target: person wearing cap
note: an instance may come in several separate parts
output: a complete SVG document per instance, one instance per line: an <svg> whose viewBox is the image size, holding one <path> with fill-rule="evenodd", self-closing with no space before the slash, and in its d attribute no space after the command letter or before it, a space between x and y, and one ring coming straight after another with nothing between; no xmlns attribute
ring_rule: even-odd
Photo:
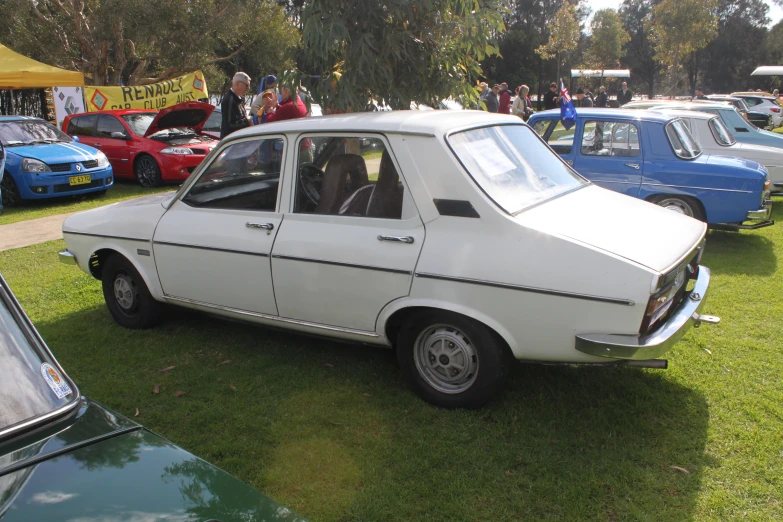
<svg viewBox="0 0 783 522"><path fill-rule="evenodd" d="M591 99L585 96L584 88L579 87L576 92L577 102L574 107L593 107L593 103Z"/></svg>
<svg viewBox="0 0 783 522"><path fill-rule="evenodd" d="M262 87L259 94L255 98L251 104L250 113L253 116L260 116L259 112L263 113L262 108L266 93L271 90L271 91L276 93L276 84L277 78L273 75L268 75L262 81ZM268 98L267 94L266 98Z"/></svg>
<svg viewBox="0 0 783 522"><path fill-rule="evenodd" d="M703 87L702 86L698 86L695 90L695 95L694 99L701 100L709 100L706 96L703 91Z"/></svg>
<svg viewBox="0 0 783 522"><path fill-rule="evenodd" d="M238 72L233 76L232 86L226 93L221 102L221 113L222 118L221 127L221 139L240 129L250 126L251 122L247 116L244 101L244 97L250 86L250 78L245 72Z"/></svg>
<svg viewBox="0 0 783 522"><path fill-rule="evenodd" d="M507 83L503 82L500 86L499 102L498 113L505 114L511 114L511 96L508 87Z"/></svg>
<svg viewBox="0 0 783 522"><path fill-rule="evenodd" d="M557 85L555 82L551 82L548 91L543 95L544 109L546 110L555 109L558 107L559 97L557 91Z"/></svg>
<svg viewBox="0 0 783 522"><path fill-rule="evenodd" d="M488 91L487 95L483 99L487 112L497 113L499 105L499 99L498 95L500 90L500 85L495 84L492 89Z"/></svg>
<svg viewBox="0 0 783 522"><path fill-rule="evenodd" d="M606 90L604 86L599 86L599 94L596 100L595 106L604 108L608 107L608 96Z"/></svg>

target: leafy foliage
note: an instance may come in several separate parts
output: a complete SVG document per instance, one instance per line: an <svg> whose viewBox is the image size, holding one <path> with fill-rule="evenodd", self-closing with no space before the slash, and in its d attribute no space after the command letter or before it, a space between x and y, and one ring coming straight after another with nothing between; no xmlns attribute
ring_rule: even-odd
<svg viewBox="0 0 783 522"><path fill-rule="evenodd" d="M601 69L610 69L616 67L623 52L623 46L630 41L630 36L623 27L621 19L616 10L610 9L604 9L596 12L591 23L591 33L589 57L593 65Z"/></svg>
<svg viewBox="0 0 783 522"><path fill-rule="evenodd" d="M624 0L620 12L624 28L630 36L630 40L624 45L625 55L625 65L631 69L632 78L640 79L647 87L647 94L651 99L654 94L654 88L655 82L661 71L661 65L654 55L654 49L649 33L652 8L661 0Z"/></svg>
<svg viewBox="0 0 783 522"><path fill-rule="evenodd" d="M575 50L579 42L581 31L577 20L576 9L573 5L566 3L557 12L552 20L547 27L550 37L546 44L540 46L536 51L543 59L550 59L563 52L569 52Z"/></svg>
<svg viewBox="0 0 783 522"><path fill-rule="evenodd" d="M500 0L428 0L417 2L405 0L389 0L382 3L345 0L320 0L307 3L301 13L304 47L302 64L305 69L316 72L330 80L318 83L319 95L331 110L363 110L371 98L397 109L409 108L411 101L429 104L452 95L470 101L478 98L474 86L482 72L480 60L497 52L496 38L505 28L502 18L503 6Z"/></svg>

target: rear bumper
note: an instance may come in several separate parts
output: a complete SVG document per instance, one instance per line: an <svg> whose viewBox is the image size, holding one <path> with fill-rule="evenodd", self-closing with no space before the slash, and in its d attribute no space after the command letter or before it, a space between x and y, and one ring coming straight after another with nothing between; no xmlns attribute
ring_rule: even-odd
<svg viewBox="0 0 783 522"><path fill-rule="evenodd" d="M73 254L67 250L63 250L58 253L58 256L61 263L72 265L78 265L77 259L74 254Z"/></svg>
<svg viewBox="0 0 783 522"><path fill-rule="evenodd" d="M704 305L711 275L708 267L700 266L698 276L694 289L686 297L679 310L663 325L654 332L648 335L596 334L582 334L576 336L575 346L578 351L591 355L616 359L645 360L657 358L670 349L691 327L696 326L703 322L714 324L718 322L719 318L712 316L706 316L699 313Z"/></svg>

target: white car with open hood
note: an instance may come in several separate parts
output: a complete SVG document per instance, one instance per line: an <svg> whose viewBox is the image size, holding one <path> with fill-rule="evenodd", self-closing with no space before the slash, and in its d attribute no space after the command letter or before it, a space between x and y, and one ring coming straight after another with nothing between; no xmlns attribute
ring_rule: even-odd
<svg viewBox="0 0 783 522"><path fill-rule="evenodd" d="M599 363L665 368L660 357L693 325L718 319L701 313L710 279L709 269L700 266L707 225L663 208L595 186L575 172L518 118L476 111L394 111L286 121L242 129L221 142L177 192L123 202L71 216L62 226L67 247L60 256L101 280L107 305L117 322L129 328L147 328L159 321L162 302L238 319L369 344L395 347L402 367L413 388L427 401L446 407L479 407L499 389L514 359L572 364Z"/></svg>

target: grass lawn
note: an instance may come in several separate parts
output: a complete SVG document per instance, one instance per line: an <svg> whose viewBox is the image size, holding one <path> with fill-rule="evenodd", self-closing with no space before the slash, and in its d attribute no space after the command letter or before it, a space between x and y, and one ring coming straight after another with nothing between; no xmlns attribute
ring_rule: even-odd
<svg viewBox="0 0 783 522"><path fill-rule="evenodd" d="M445 411L425 404L408 391L390 351L346 345L224 321L187 311L170 310L163 325L151 331L129 331L116 326L104 305L99 283L71 266L57 264L61 241L0 253L0 269L56 355L84 394L132 417L138 407L140 423L232 473L313 521L462 521L548 520L559 521L783 520L783 265L783 199L775 198L777 226L738 233L710 232L704 262L714 273L706 312L722 317L721 325L694 329L668 354L670 370L572 368L519 365L499 397L479 412Z"/></svg>
<svg viewBox="0 0 783 522"><path fill-rule="evenodd" d="M779 133L783 134L783 127L778 127L774 129L773 128L772 132Z"/></svg>
<svg viewBox="0 0 783 522"><path fill-rule="evenodd" d="M152 189L145 188L132 181L118 181L103 196L85 195L42 200L29 201L18 207L5 207L0 218L0 225L8 224L21 221L94 208L127 199L162 192L176 190L177 185L169 185Z"/></svg>

